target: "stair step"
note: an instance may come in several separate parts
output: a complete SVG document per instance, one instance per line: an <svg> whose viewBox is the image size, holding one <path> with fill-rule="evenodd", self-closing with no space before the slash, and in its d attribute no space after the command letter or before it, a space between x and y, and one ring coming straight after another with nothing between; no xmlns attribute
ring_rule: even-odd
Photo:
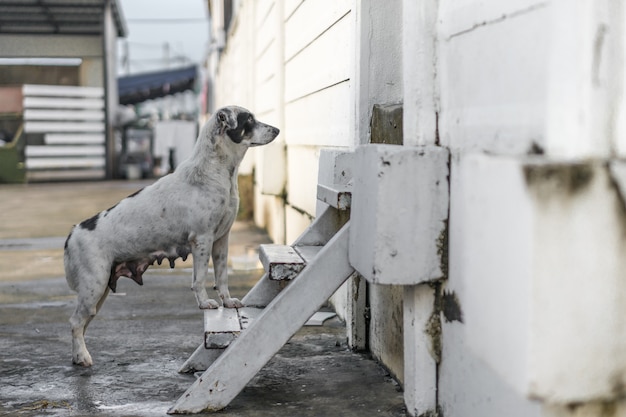
<svg viewBox="0 0 626 417"><path fill-rule="evenodd" d="M294 278L305 268L305 262L291 246L272 244L261 244L259 252L259 257L270 280L290 280Z"/></svg>
<svg viewBox="0 0 626 417"><path fill-rule="evenodd" d="M249 307L245 307L238 309L221 307L217 309L208 309L204 311L204 318L205 340L204 349L222 350L228 347L233 340L239 336L241 332L249 327L261 314L264 310L263 308ZM311 325L320 325L326 319L336 314L325 312L311 319Z"/></svg>
<svg viewBox="0 0 626 417"><path fill-rule="evenodd" d="M236 309L226 308L221 307L217 309L209 309L204 311L205 345L206 349L219 349L227 347L238 335L241 330L238 314Z"/></svg>
<svg viewBox="0 0 626 417"><path fill-rule="evenodd" d="M205 349L223 349L229 346L232 341L244 330L249 326L251 322L259 316L263 310L260 308L246 307L239 309L221 307L217 309L208 309L204 311Z"/></svg>
<svg viewBox="0 0 626 417"><path fill-rule="evenodd" d="M344 185L336 184L330 185L318 184L317 189L317 199L339 210L346 210L350 208L351 204L351 199L352 185Z"/></svg>

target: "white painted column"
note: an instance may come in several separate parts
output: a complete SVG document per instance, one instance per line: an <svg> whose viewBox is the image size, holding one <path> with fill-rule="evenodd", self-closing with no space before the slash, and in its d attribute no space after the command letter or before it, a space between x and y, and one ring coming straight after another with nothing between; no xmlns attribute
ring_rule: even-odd
<svg viewBox="0 0 626 417"><path fill-rule="evenodd" d="M403 140L405 146L432 147L438 143L437 25L438 0L426 0L422 1L404 0L402 6L402 33L403 113ZM435 415L437 408L437 369L441 354L441 323L439 315L435 308L435 290L426 284L404 286L403 313L404 323L404 399L408 413L412 416L424 415L429 412ZM428 198L427 193L420 198Z"/></svg>
<svg viewBox="0 0 626 417"><path fill-rule="evenodd" d="M438 92L437 83L437 16L438 0L403 0L402 36L403 82L404 97L403 102L403 130L404 144L409 146L432 145L436 143L437 137L437 96Z"/></svg>
<svg viewBox="0 0 626 417"><path fill-rule="evenodd" d="M408 413L412 416L420 416L429 411L435 412L437 406L437 366L441 353L441 324L439 314L434 310L435 300L435 290L428 285L405 286L404 296L404 399Z"/></svg>

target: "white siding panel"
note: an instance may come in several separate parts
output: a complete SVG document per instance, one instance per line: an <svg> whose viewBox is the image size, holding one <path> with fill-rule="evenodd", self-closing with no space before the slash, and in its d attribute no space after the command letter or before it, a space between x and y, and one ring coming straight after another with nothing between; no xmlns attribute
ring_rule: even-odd
<svg viewBox="0 0 626 417"><path fill-rule="evenodd" d="M281 90L280 82L281 82L280 74L282 70L282 63L280 49L280 28L275 24L281 20L277 14L282 12L275 4L262 5L260 12L264 15L255 37L256 51L255 70L254 74L255 96L255 111L258 116L264 116L275 111L280 106ZM270 123L265 118L265 122Z"/></svg>
<svg viewBox="0 0 626 417"><path fill-rule="evenodd" d="M46 181L74 179L78 180L95 179L104 179L106 174L104 169L91 169L88 168L84 169L51 170L45 170L27 171L27 177L28 181L38 181L42 180Z"/></svg>
<svg viewBox="0 0 626 417"><path fill-rule="evenodd" d="M267 24L260 28L255 39L255 55L257 60L261 59L268 51L272 46L275 40L275 31L271 23L274 21L273 16L268 16L271 18L267 23Z"/></svg>
<svg viewBox="0 0 626 417"><path fill-rule="evenodd" d="M255 107L256 115L260 116L276 108L276 97L279 87L275 75L261 83L257 83L256 90L256 103Z"/></svg>
<svg viewBox="0 0 626 417"><path fill-rule="evenodd" d="M55 108L78 109L104 109L104 99L92 98L85 99L79 98L53 98L31 97L24 97L23 104L25 108Z"/></svg>
<svg viewBox="0 0 626 417"><path fill-rule="evenodd" d="M105 161L104 157L88 157L84 158L46 158L26 159L26 169L46 169L69 168L101 168L105 166Z"/></svg>
<svg viewBox="0 0 626 417"><path fill-rule="evenodd" d="M270 144L262 147L256 148L259 162L256 168L258 173L259 183L259 187L262 193L268 195L279 195L283 194L286 184L286 174L287 166L284 139L281 134ZM279 117L279 112L272 111L262 116L262 120L273 125L279 125L275 122Z"/></svg>
<svg viewBox="0 0 626 417"><path fill-rule="evenodd" d="M102 156L105 154L105 150L103 146L30 146L30 145L25 148L25 153L27 157L52 156Z"/></svg>
<svg viewBox="0 0 626 417"><path fill-rule="evenodd" d="M104 144L105 140L104 134L93 134L59 133L44 134L44 143L48 145L91 144Z"/></svg>
<svg viewBox="0 0 626 417"><path fill-rule="evenodd" d="M286 206L285 213L285 219L286 223L290 225L286 232L286 242L291 243L295 241L301 234L311 223L310 217L288 206Z"/></svg>
<svg viewBox="0 0 626 417"><path fill-rule="evenodd" d="M268 21L270 13L272 13L273 9L276 5L274 0L255 0L255 8L256 6L255 15L255 24L254 26L257 30L254 32L260 32L263 25Z"/></svg>
<svg viewBox="0 0 626 417"><path fill-rule="evenodd" d="M277 57L276 46L273 42L263 55L259 56L256 61L256 69L255 80L257 85L266 81L270 78L273 77L276 71L279 64Z"/></svg>
<svg viewBox="0 0 626 417"><path fill-rule="evenodd" d="M290 146L287 151L288 165L288 178L295 179L299 181L289 181L287 192L288 204L313 216L315 215L319 154L319 148L315 146Z"/></svg>
<svg viewBox="0 0 626 417"><path fill-rule="evenodd" d="M354 142L350 135L350 125L346 122L351 120L351 97L350 93L351 83L347 81L308 96L286 105L285 113L286 139L288 145L301 144L314 144L318 146L348 147L352 146ZM312 194L315 195L315 189Z"/></svg>
<svg viewBox="0 0 626 417"><path fill-rule="evenodd" d="M287 61L291 59L299 52L345 15L351 11L352 0L332 0L324 3L324 7L320 7L319 2L313 1L305 1L288 19L285 24L286 39L285 40L285 60Z"/></svg>
<svg viewBox="0 0 626 417"><path fill-rule="evenodd" d="M533 143L545 147L545 135L547 91L546 79L548 71L547 60L549 53L549 14L546 7L535 11L493 24L484 26L455 37L443 45L440 58L441 66L441 100L440 129L443 144L455 149L472 150L484 150L504 154L517 154L526 153Z"/></svg>
<svg viewBox="0 0 626 417"><path fill-rule="evenodd" d="M285 73L285 101L289 102L339 82L350 78L352 73L350 59L343 59L351 54L351 37L353 30L351 19L343 18L314 42L286 64Z"/></svg>
<svg viewBox="0 0 626 417"><path fill-rule="evenodd" d="M253 73L250 69L254 64L254 42L250 42L246 37L244 31L238 30L235 36L230 36L227 48L222 56L219 68L217 81L214 85L216 97L216 108L228 105L236 104L253 110L252 91ZM246 27L251 24L251 19L248 13L242 13L240 17L239 27Z"/></svg>
<svg viewBox="0 0 626 417"><path fill-rule="evenodd" d="M65 97L79 97L102 98L104 97L104 89L100 87L65 86L51 85L31 85L27 84L23 86L22 91L24 96L47 96L52 97L56 96Z"/></svg>
<svg viewBox="0 0 626 417"><path fill-rule="evenodd" d="M24 109L23 116L24 120L79 120L104 121L104 110L44 110Z"/></svg>
<svg viewBox="0 0 626 417"><path fill-rule="evenodd" d="M288 19L304 2L304 0L284 0L284 13L285 19Z"/></svg>
<svg viewBox="0 0 626 417"><path fill-rule="evenodd" d="M60 122L31 122L33 121L24 123L24 132L29 133L67 132L104 132L106 124L98 122L77 122L73 123L69 122L68 123Z"/></svg>

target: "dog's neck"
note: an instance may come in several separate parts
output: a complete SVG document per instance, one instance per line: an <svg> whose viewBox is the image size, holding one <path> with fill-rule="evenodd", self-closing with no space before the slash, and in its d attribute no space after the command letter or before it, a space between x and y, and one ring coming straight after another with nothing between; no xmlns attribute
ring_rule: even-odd
<svg viewBox="0 0 626 417"><path fill-rule="evenodd" d="M245 155L247 149L240 145L233 143L225 134L219 135L218 129L211 129L212 126L205 126L194 147L192 156L178 167L177 171L180 171L180 175L184 175L190 183L201 184L205 184L220 179L229 181L236 184L238 167Z"/></svg>

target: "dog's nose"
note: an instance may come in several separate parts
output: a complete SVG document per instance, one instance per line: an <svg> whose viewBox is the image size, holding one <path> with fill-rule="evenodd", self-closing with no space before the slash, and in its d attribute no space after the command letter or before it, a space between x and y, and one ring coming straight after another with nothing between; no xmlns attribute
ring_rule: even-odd
<svg viewBox="0 0 626 417"><path fill-rule="evenodd" d="M277 128L275 127L271 128L273 129L272 132L274 136L278 136L278 135L280 132L281 131Z"/></svg>

